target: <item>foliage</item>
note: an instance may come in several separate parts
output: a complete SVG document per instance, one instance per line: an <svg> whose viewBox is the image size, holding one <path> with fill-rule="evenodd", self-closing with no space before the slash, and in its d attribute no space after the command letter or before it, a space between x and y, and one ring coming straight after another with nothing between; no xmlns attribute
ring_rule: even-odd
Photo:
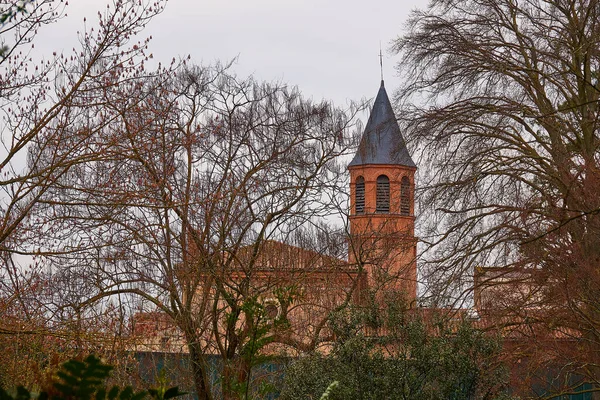
<svg viewBox="0 0 600 400"><path fill-rule="evenodd" d="M366 326L365 314L373 314L373 310L355 310L336 317L335 327L336 339L330 354L315 353L299 359L290 365L286 373L281 399L296 399L317 398L333 380L339 382L338 387L328 390L330 399L371 399L394 398L419 399L448 399L499 398L506 382L505 370L496 358L501 348L497 339L488 336L474 328L467 319L447 320L436 317L432 323L419 315L419 310L397 312L392 310L385 311L380 316L384 322L380 329L383 334L366 335L372 329Z"/></svg>
<svg viewBox="0 0 600 400"><path fill-rule="evenodd" d="M24 0L13 4L9 4L9 6L3 9L0 13L0 27L14 19L19 13L24 13L25 15L28 11L26 6L35 0ZM0 53L0 57L2 56Z"/></svg>
<svg viewBox="0 0 600 400"><path fill-rule="evenodd" d="M83 361L73 359L63 364L61 368L56 374L56 378L52 388L41 391L37 396L22 386L18 387L13 395L0 387L0 400L27 400L31 399L76 400L141 400L148 396L157 400L164 400L181 396L186 393L179 392L177 387L168 388L160 387L146 391L137 392L130 386L120 388L116 385L109 388L104 383L109 376L113 367L104 363L95 356L90 355Z"/></svg>
<svg viewBox="0 0 600 400"><path fill-rule="evenodd" d="M332 391L339 386L339 382L338 381L334 381L329 385L321 397L320 400L325 400L329 399L329 397Z"/></svg>

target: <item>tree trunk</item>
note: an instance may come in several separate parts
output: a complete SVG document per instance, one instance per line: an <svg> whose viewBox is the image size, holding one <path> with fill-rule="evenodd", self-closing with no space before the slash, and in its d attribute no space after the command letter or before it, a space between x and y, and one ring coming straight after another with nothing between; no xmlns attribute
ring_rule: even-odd
<svg viewBox="0 0 600 400"><path fill-rule="evenodd" d="M186 334L188 341L189 356L197 397L200 400L213 400L213 398L208 377L208 367L201 348L200 347L198 338L194 335Z"/></svg>
<svg viewBox="0 0 600 400"><path fill-rule="evenodd" d="M249 384L248 380L251 368L250 362L243 357L235 356L231 359L224 360L222 381L223 381L222 387L223 397L224 400L236 400L249 398L249 386L242 391L242 384L250 385Z"/></svg>
<svg viewBox="0 0 600 400"><path fill-rule="evenodd" d="M235 360L231 359L224 359L223 362L222 388L223 398L225 400L235 400L238 398L236 392L233 387L235 384L234 380L235 380L236 373Z"/></svg>

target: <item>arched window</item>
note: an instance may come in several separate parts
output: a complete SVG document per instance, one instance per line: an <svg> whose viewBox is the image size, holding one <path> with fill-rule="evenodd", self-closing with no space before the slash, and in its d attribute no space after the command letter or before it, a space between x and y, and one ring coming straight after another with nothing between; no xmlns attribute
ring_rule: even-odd
<svg viewBox="0 0 600 400"><path fill-rule="evenodd" d="M376 195L376 212L385 213L389 213L390 203L390 194L389 179L386 175L381 175L377 178Z"/></svg>
<svg viewBox="0 0 600 400"><path fill-rule="evenodd" d="M401 181L400 200L400 215L410 215L410 181L408 177L404 176Z"/></svg>
<svg viewBox="0 0 600 400"><path fill-rule="evenodd" d="M365 201L365 182L363 177L359 176L356 180L355 189L355 213L360 214L364 213Z"/></svg>

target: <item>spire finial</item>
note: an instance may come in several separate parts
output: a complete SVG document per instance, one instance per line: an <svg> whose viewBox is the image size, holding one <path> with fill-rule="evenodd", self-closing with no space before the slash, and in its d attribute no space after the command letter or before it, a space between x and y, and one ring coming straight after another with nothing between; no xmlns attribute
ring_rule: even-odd
<svg viewBox="0 0 600 400"><path fill-rule="evenodd" d="M382 85L383 83L383 62L382 64L383 56L381 46L381 40L380 42L380 51L379 55L380 61L380 70Z"/></svg>

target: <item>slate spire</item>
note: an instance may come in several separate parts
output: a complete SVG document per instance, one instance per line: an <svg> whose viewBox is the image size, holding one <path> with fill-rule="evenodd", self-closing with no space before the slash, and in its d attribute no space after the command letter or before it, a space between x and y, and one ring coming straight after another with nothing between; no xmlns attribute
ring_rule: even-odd
<svg viewBox="0 0 600 400"><path fill-rule="evenodd" d="M380 88L376 98L359 146L357 151L353 159L348 166L353 166L371 164L378 164L399 165L411 167L416 167L408 152L389 99L382 79Z"/></svg>

